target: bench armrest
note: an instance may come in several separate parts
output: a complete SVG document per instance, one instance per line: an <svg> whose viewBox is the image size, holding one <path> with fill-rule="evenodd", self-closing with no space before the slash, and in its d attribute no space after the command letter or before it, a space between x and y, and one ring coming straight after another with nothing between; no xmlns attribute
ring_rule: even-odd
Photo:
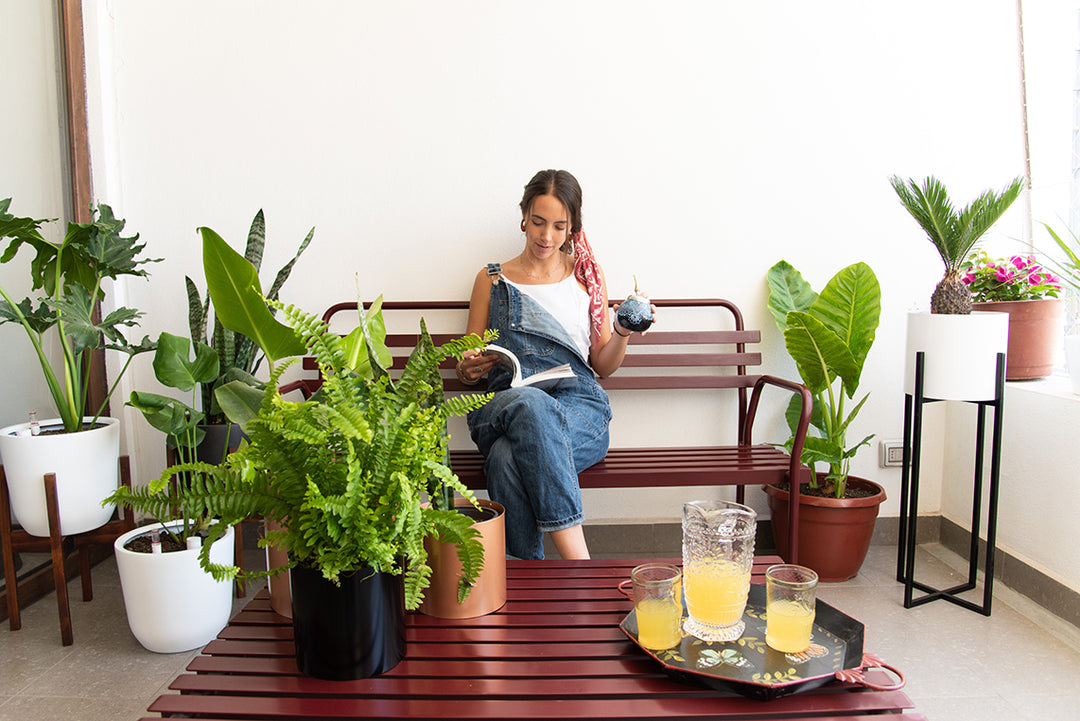
<svg viewBox="0 0 1080 721"><path fill-rule="evenodd" d="M769 375L761 375L754 385L747 412L743 436L747 445L752 444L752 429L761 395L766 385L774 386L791 391L801 397L801 413L794 435L789 476L793 496L798 494L802 450L804 446L810 423L813 407L813 398L808 389L802 384Z"/></svg>
<svg viewBox="0 0 1080 721"><path fill-rule="evenodd" d="M278 387L279 394L284 395L295 390L299 390L305 400L309 400L319 388L321 385L321 379L299 379L282 385Z"/></svg>

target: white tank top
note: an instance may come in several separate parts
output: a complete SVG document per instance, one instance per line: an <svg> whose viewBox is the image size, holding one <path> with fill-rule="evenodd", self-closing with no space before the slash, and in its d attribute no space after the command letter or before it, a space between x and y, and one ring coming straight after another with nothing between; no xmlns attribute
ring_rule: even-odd
<svg viewBox="0 0 1080 721"><path fill-rule="evenodd" d="M571 275L560 282L548 284L519 284L503 279L508 283L523 293L534 299L560 323L577 346L585 360L589 359L590 334L591 330L589 310L590 298L587 292L580 287L575 277Z"/></svg>

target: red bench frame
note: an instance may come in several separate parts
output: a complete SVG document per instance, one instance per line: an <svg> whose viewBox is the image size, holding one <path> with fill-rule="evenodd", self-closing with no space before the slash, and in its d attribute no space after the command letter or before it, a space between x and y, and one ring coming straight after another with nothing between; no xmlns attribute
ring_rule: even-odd
<svg viewBox="0 0 1080 721"><path fill-rule="evenodd" d="M781 483L797 477L801 483L809 479L810 469L799 462L812 410L812 396L803 385L769 375L747 373L748 367L761 365L761 352L747 351L747 345L761 342L761 331L745 329L742 314L733 302L722 299L658 299L651 301L664 313L686 310L721 312L715 328L689 331L664 330L662 325L644 335L633 335L622 368L635 370L599 380L608 391L661 392L667 390L736 390L739 435L734 445L677 447L611 448L604 460L579 474L580 488L702 486L735 485L738 502L744 501L744 486ZM767 386L798 394L803 400L792 456L772 445L752 443L752 431L761 395ZM451 451L451 467L470 489L484 489L483 458L476 449ZM467 311L468 301L384 301L384 312L413 311L417 318L434 311ZM416 342L418 333L388 333L386 341L394 357L393 368L402 368ZM791 541L788 562L797 562L799 505L796 497L789 505L788 536ZM444 364L444 387L447 392L483 390L483 385L470 387L460 383L453 370L456 361L449 359ZM308 398L322 382L318 377L301 379L282 386L282 392L300 390ZM338 314L358 310L356 301L332 305L322 318L329 324ZM456 335L432 333L435 344L444 343ZM306 357L302 367L306 370L318 370L313 358ZM799 483L791 483L792 492L797 496Z"/></svg>

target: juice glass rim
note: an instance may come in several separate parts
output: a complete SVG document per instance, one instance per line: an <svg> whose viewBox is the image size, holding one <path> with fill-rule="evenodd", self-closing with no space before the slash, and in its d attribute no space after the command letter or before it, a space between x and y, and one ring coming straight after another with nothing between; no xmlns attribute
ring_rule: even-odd
<svg viewBox="0 0 1080 721"><path fill-rule="evenodd" d="M766 569L766 581L786 588L797 589L807 589L815 587L818 582L818 575L814 570L807 567L795 564L775 564Z"/></svg>
<svg viewBox="0 0 1080 721"><path fill-rule="evenodd" d="M651 587L656 586L666 585L681 581L682 575L682 570L673 564L658 562L651 562L637 565L631 572L630 576L632 582ZM663 575L652 578L647 578L643 576L644 572L653 570L667 572L667 575Z"/></svg>

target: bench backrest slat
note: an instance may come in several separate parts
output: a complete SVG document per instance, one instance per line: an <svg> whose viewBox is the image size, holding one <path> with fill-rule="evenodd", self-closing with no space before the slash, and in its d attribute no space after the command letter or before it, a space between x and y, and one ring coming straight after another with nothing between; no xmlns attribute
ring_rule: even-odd
<svg viewBox="0 0 1080 721"><path fill-rule="evenodd" d="M739 427L741 435L747 407L747 389L752 388L759 376L747 373L747 368L761 366L761 352L747 350L748 345L761 343L761 331L744 329L742 314L734 304L724 299L654 299L660 313L657 325L646 334L632 336L622 370L611 377L601 379L601 385L609 390L737 389ZM418 338L418 317L427 314L433 340L438 345L460 336L460 332L444 332L450 319L450 328L464 327L468 301L384 301L382 305L388 328L387 343L394 358L392 368L401 370ZM357 302L347 302L331 305L322 318L328 323L343 324L338 332L346 332L356 326ZM455 361L448 358L442 365L445 389L449 391L483 391L484 385L469 387L459 382L453 372ZM682 317L682 324L670 322L678 319L667 313L668 309L693 314ZM303 369L318 370L312 358L304 358ZM401 324L401 319L408 319L408 327Z"/></svg>

